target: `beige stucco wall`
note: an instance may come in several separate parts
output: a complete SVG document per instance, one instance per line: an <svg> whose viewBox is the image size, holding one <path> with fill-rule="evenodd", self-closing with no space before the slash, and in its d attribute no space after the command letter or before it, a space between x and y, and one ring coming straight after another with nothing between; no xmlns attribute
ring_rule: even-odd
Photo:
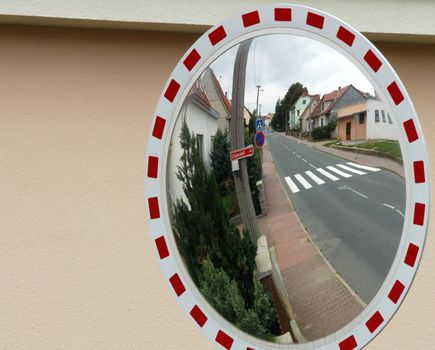
<svg viewBox="0 0 435 350"><path fill-rule="evenodd" d="M181 310L161 274L153 251L145 218L144 184L146 140L157 99L170 72L182 54L196 40L193 35L81 30L49 29L1 26L0 31L0 229L0 347L7 349L133 349L200 350L214 348ZM435 336L434 266L435 262L434 213L432 209L429 237L420 269L411 292L393 320L368 349L432 349ZM416 105L427 141L431 163L435 165L435 124L432 98L435 94L435 47L383 45L379 45L401 76Z"/></svg>

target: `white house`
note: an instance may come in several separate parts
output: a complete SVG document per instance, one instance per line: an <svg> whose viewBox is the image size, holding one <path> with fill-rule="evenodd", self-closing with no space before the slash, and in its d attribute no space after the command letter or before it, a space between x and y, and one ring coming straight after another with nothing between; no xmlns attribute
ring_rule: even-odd
<svg viewBox="0 0 435 350"><path fill-rule="evenodd" d="M387 111L384 104L380 100L373 96L369 96L367 100L367 130L366 135L367 139L383 139L398 140L398 131L395 124L393 120Z"/></svg>
<svg viewBox="0 0 435 350"><path fill-rule="evenodd" d="M205 92L214 110L215 110L219 113L220 117L218 121L218 126L220 130L229 129L229 124L231 117L231 104L225 93L223 91L220 83L214 73L210 67L204 71L202 78L202 83L204 87Z"/></svg>
<svg viewBox="0 0 435 350"><path fill-rule="evenodd" d="M184 119L192 132L195 134L198 146L206 167L210 169L210 153L214 136L218 129L218 122L220 118L220 114L213 108L209 99L205 91L201 80L198 80L192 88L183 105L178 115L171 140L168 154L167 173L167 180L169 197L168 200L173 203L180 198L185 199L182 183L177 177L177 171L183 151L181 147L179 138Z"/></svg>

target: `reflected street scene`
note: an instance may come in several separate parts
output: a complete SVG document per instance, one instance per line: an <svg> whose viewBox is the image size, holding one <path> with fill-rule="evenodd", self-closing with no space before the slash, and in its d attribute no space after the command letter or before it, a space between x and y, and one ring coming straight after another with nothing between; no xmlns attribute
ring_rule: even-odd
<svg viewBox="0 0 435 350"><path fill-rule="evenodd" d="M404 173L397 127L388 107L362 72L342 54L324 44L308 38L286 35L267 35L246 41L228 50L204 70L187 95L177 117L170 143L167 167L167 192L172 230L181 258L192 280L211 308L240 330L261 339L282 344L305 343L333 334L354 320L375 297L389 273L402 236L406 198Z"/></svg>

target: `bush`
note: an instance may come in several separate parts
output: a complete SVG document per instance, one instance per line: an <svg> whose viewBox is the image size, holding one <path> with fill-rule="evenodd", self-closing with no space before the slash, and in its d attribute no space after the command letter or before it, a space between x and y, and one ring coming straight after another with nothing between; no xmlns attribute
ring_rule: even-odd
<svg viewBox="0 0 435 350"><path fill-rule="evenodd" d="M196 144L196 139L184 122L179 140L183 151L177 173L178 180L182 181L186 202L182 199L178 199L174 207L174 226L179 236L178 245L182 256L195 283L200 289L204 296L228 321L232 322L241 329L253 335L267 339L271 338L277 322L271 296L263 290L255 271L255 264L256 246L251 240L248 233L241 234L236 226L231 223L228 209L219 193L218 186L214 174L208 172L203 162Z"/></svg>
<svg viewBox="0 0 435 350"><path fill-rule="evenodd" d="M336 123L335 122L331 122L326 126L314 128L311 133L311 138L315 140L319 140L332 138L331 137L331 132L335 129L336 125Z"/></svg>

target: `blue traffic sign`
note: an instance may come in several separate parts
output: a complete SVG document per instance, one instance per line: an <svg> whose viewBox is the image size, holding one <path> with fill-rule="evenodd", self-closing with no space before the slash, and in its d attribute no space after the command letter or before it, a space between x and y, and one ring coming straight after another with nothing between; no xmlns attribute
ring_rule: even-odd
<svg viewBox="0 0 435 350"><path fill-rule="evenodd" d="M264 146L265 140L265 135L263 131L258 131L255 135L254 142L257 148L262 148Z"/></svg>
<svg viewBox="0 0 435 350"><path fill-rule="evenodd" d="M260 119L256 119L256 131L259 132L257 131L262 131L264 128L264 120Z"/></svg>

